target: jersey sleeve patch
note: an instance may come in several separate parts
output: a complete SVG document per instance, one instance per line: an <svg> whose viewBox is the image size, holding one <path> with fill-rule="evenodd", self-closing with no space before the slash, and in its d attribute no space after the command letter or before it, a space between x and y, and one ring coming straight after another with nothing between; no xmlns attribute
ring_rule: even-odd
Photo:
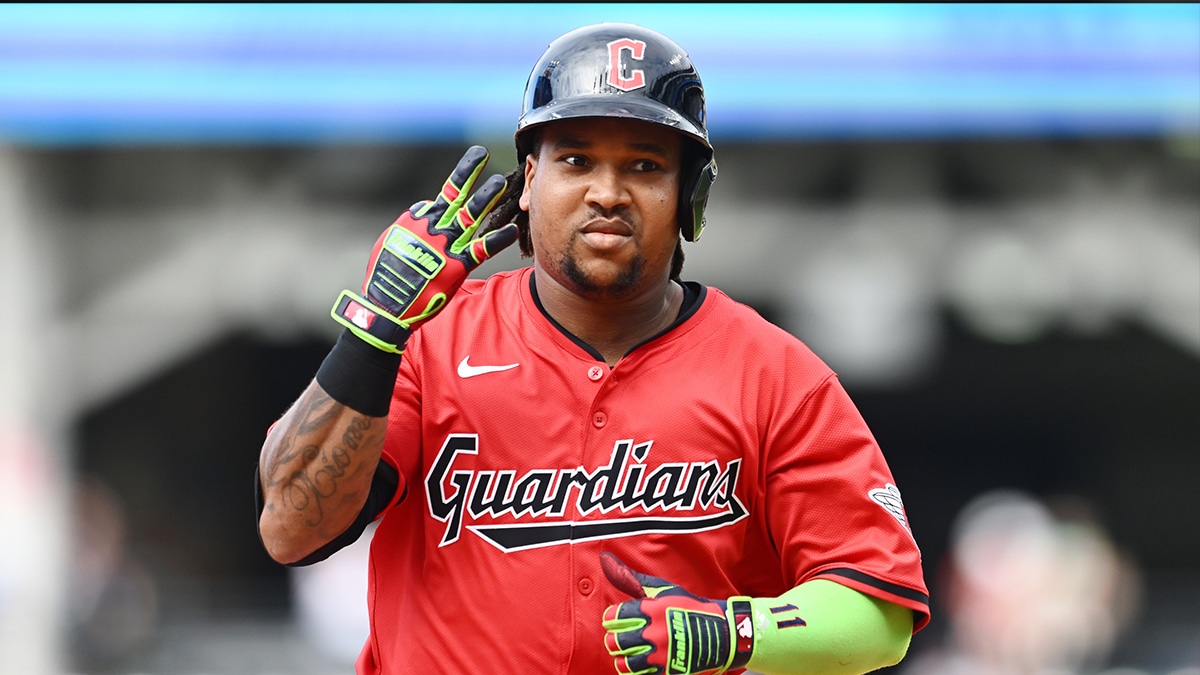
<svg viewBox="0 0 1200 675"><path fill-rule="evenodd" d="M873 489L868 492L868 497L895 518L911 536L911 531L906 514L900 492L894 484L886 483L884 487Z"/></svg>

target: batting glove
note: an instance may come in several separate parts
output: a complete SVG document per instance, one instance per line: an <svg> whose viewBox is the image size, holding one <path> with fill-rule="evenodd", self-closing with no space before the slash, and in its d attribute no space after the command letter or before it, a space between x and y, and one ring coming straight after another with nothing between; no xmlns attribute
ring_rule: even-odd
<svg viewBox="0 0 1200 675"><path fill-rule="evenodd" d="M482 236L475 237L480 224L504 192L506 181L501 175L493 175L468 199L469 194L490 157L482 146L472 146L463 156L435 200L415 203L381 234L372 251L361 293L345 290L340 294L331 311L331 316L369 344L387 352L402 353L410 332L441 310L475 268L514 242L518 237L516 224L510 224Z"/></svg>
<svg viewBox="0 0 1200 675"><path fill-rule="evenodd" d="M605 575L613 585L635 599L607 607L602 625L606 630L605 643L619 675L713 675L745 667L753 653L755 633L751 617L750 598L738 596L723 600L701 598L666 580L633 571L610 553L601 553L601 565Z"/></svg>

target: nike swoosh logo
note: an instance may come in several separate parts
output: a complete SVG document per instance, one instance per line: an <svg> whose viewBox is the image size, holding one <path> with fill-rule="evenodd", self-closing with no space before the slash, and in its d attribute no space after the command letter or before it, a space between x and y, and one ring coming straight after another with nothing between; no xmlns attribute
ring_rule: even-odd
<svg viewBox="0 0 1200 675"><path fill-rule="evenodd" d="M461 378L468 378L488 373L503 371L517 367L520 363L516 363L505 365L493 365L473 366L468 363L470 357L468 355L458 364L457 373Z"/></svg>

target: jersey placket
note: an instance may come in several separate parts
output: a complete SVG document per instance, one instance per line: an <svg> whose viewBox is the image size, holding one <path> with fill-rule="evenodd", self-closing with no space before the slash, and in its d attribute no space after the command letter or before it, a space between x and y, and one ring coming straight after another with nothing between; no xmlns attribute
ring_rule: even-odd
<svg viewBox="0 0 1200 675"><path fill-rule="evenodd" d="M599 553L604 547L604 539L595 539L587 529L590 523L613 515L603 497L614 493L614 487L608 482L619 479L619 467L612 466L616 441L613 430L614 390L619 383L615 370L602 363L594 363L583 370L583 375L594 388L591 405L581 420L579 466L591 476L607 474L602 485L588 481L587 494L581 492L578 500L573 500L571 517L575 521L579 539L571 546L572 576L574 588L569 589L574 623L574 639L571 671L581 672L598 657L607 660L600 621L605 605L598 587L605 582L599 569Z"/></svg>

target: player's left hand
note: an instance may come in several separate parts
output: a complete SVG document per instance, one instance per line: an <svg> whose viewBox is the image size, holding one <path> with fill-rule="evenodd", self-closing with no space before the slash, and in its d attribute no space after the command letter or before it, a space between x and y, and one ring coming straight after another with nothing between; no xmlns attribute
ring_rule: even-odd
<svg viewBox="0 0 1200 675"><path fill-rule="evenodd" d="M613 585L635 599L606 608L602 625L606 630L605 643L619 675L713 675L745 667L753 650L754 632L748 597L734 597L727 600L715 600L699 597L664 579L633 571L610 553L601 553L601 565L605 575Z"/></svg>

